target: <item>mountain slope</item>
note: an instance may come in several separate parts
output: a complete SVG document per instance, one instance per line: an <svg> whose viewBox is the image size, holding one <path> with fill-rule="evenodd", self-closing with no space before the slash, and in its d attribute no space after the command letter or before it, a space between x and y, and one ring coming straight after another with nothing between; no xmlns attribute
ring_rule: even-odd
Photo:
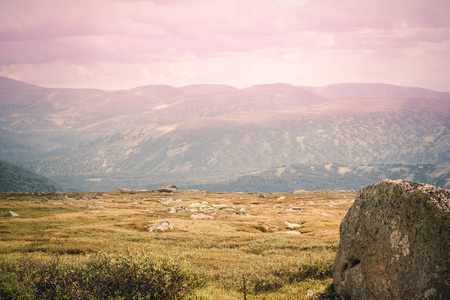
<svg viewBox="0 0 450 300"><path fill-rule="evenodd" d="M386 86L370 85L364 94L369 98L327 99L304 89L286 84L269 84L240 89L210 85L202 85L178 88L167 86L147 86L121 91L108 91L81 89L50 89L24 85L0 78L0 82L6 82L8 93L0 93L0 159L24 163L26 168L56 179L70 189L76 190L88 188L106 189L124 182L139 182L138 188L155 181L183 180L187 178L208 178L270 168L281 165L334 163L346 165L375 165L391 163L412 164L444 164L449 162L450 128L450 100L433 98L433 93L422 99L422 89L405 88L410 92L418 91L409 98L373 98L368 96L384 94Z"/></svg>
<svg viewBox="0 0 450 300"><path fill-rule="evenodd" d="M317 94L330 99L357 98L414 98L412 97L423 98L450 100L450 93L440 92L414 87L408 87L376 83L343 83L341 84L336 84L319 87L303 87L306 89Z"/></svg>
<svg viewBox="0 0 450 300"><path fill-rule="evenodd" d="M355 166L334 164L316 165L302 165L298 164L262 170L246 174L242 174L214 180L188 180L180 183L185 189L193 189L219 191L262 192L287 192L297 190L305 190L309 191L338 189L343 190L357 190L385 179L391 179L393 180L401 178L416 182L421 182L448 189L450 186L450 164L438 165L427 164L413 165L392 164L382 165L369 165Z"/></svg>
<svg viewBox="0 0 450 300"><path fill-rule="evenodd" d="M17 192L38 191L42 192L61 191L65 190L62 186L52 180L40 175L13 164L0 160L0 192Z"/></svg>

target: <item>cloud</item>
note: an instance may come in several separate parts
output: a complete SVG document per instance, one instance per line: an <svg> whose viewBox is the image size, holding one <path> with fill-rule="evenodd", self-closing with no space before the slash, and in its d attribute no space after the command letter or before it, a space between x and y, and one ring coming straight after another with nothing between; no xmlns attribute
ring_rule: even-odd
<svg viewBox="0 0 450 300"><path fill-rule="evenodd" d="M113 0L87 0L71 1L49 0L36 1L22 0L1 0L0 6L0 56L1 74L22 74L27 68L49 74L56 74L50 68L63 72L73 72L83 80L112 81L117 76L108 76L107 72L123 69L130 73L124 82L141 81L150 78L145 70L154 70L153 80L160 81L177 82L178 71L191 80L214 78L236 82L232 76L241 78L242 85L245 80L239 75L254 76L255 80L267 81L275 78L269 69L278 67L286 72L273 72L285 80L294 83L304 79L314 71L313 65L322 66L316 70L324 73L327 63L329 68L344 67L350 56L354 59L355 66L388 60L394 57L404 64L414 65L419 69L418 63L409 61L435 54L434 60L441 59L444 66L450 58L445 53L450 36L450 18L446 17L450 9L450 1L389 0L313 0L188 0L152 1ZM378 77L382 77L382 69L377 68ZM87 71L79 73L75 66ZM76 80L70 75L67 80ZM52 76L41 76L47 80Z"/></svg>

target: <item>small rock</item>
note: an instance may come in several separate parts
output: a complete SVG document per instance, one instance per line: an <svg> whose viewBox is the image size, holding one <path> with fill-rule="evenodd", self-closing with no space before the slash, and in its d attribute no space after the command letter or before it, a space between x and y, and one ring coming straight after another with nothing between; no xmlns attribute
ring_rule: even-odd
<svg viewBox="0 0 450 300"><path fill-rule="evenodd" d="M116 189L112 192L119 193L131 192L132 191L128 188L119 188L117 189Z"/></svg>
<svg viewBox="0 0 450 300"><path fill-rule="evenodd" d="M258 198L267 198L267 196L265 196L265 195L261 193L262 194L259 194Z"/></svg>
<svg viewBox="0 0 450 300"><path fill-rule="evenodd" d="M153 226L150 225L146 227L143 228L146 229L150 232L162 232L175 229L174 228L169 220L164 220L159 223Z"/></svg>
<svg viewBox="0 0 450 300"><path fill-rule="evenodd" d="M280 201L286 199L286 197L284 196L282 196L278 198L277 201Z"/></svg>
<svg viewBox="0 0 450 300"><path fill-rule="evenodd" d="M87 209L91 210L98 209L102 209L105 207L101 206L87 205Z"/></svg>
<svg viewBox="0 0 450 300"><path fill-rule="evenodd" d="M222 210L226 208L227 206L223 204L213 204L212 207L217 210Z"/></svg>
<svg viewBox="0 0 450 300"><path fill-rule="evenodd" d="M306 297L310 298L308 297L313 297L314 296L314 292L310 290L308 290L306 296Z"/></svg>
<svg viewBox="0 0 450 300"><path fill-rule="evenodd" d="M298 231L290 230L292 231L281 231L276 233L287 234L295 235L299 235L302 234Z"/></svg>
<svg viewBox="0 0 450 300"><path fill-rule="evenodd" d="M170 213L176 213L177 212L175 208L171 207L167 209L167 212Z"/></svg>
<svg viewBox="0 0 450 300"><path fill-rule="evenodd" d="M175 212L178 213L178 212L187 210L187 208L183 206L179 206L175 208Z"/></svg>
<svg viewBox="0 0 450 300"><path fill-rule="evenodd" d="M171 198L161 198L158 202L164 205L168 205L174 203L174 200Z"/></svg>
<svg viewBox="0 0 450 300"><path fill-rule="evenodd" d="M237 212L234 214L239 215L250 215L250 212L247 210L243 208L242 208Z"/></svg>
<svg viewBox="0 0 450 300"><path fill-rule="evenodd" d="M7 213L2 216L5 217L18 217L20 216L16 213L12 211L8 211Z"/></svg>
<svg viewBox="0 0 450 300"><path fill-rule="evenodd" d="M287 228L292 229L290 230L296 229L301 227L302 226L298 224L285 221L284 224L285 224Z"/></svg>
<svg viewBox="0 0 450 300"><path fill-rule="evenodd" d="M190 217L193 219L213 219L213 217L211 216L206 215L202 213L198 213L196 214L192 214Z"/></svg>
<svg viewBox="0 0 450 300"><path fill-rule="evenodd" d="M166 193L173 193L180 192L178 186L176 185L162 185L158 187L157 192Z"/></svg>

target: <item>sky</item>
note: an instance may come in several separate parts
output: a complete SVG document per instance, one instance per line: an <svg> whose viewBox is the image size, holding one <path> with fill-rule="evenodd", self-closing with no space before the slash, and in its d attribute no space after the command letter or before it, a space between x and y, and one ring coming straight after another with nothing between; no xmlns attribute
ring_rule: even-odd
<svg viewBox="0 0 450 300"><path fill-rule="evenodd" d="M347 82L376 82L420 87L450 92L450 0L141 0L0 0L0 75L46 87L93 88L115 90L153 84L165 84L175 86L206 83L231 85L240 88L258 84L283 82L294 85L317 86Z"/></svg>

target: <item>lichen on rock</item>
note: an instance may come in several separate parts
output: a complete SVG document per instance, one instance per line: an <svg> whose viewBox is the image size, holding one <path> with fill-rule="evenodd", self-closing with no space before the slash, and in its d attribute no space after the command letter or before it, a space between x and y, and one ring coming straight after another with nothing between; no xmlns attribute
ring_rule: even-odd
<svg viewBox="0 0 450 300"><path fill-rule="evenodd" d="M430 185L399 180L385 180L362 189L340 225L340 244L333 267L333 281L336 292L344 298L357 299L445 299L450 289L449 283L450 223L450 191Z"/></svg>

